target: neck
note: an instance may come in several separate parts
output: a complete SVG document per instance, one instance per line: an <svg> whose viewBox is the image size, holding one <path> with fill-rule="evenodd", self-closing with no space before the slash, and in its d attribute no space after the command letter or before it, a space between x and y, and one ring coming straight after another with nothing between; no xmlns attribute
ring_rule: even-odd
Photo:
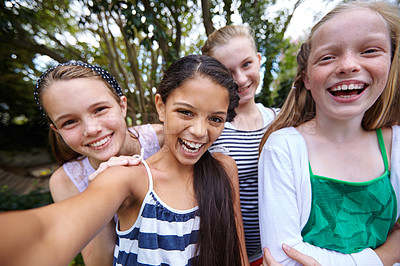
<svg viewBox="0 0 400 266"><path fill-rule="evenodd" d="M117 155L117 156L122 155L129 155L140 154L141 152L141 147L137 137L133 136L133 132L132 134L129 130L127 130L125 140L122 146Z"/></svg>
<svg viewBox="0 0 400 266"><path fill-rule="evenodd" d="M325 119L317 116L314 120L310 121L310 125L315 125L315 131L319 136L324 136L329 139L333 142L342 143L347 143L352 142L356 140L362 136L365 132L361 125L362 117L358 117L348 120L339 120Z"/></svg>
<svg viewBox="0 0 400 266"><path fill-rule="evenodd" d="M232 122L232 125L236 128L242 130L255 130L261 128L263 125L263 119L261 114L255 102L251 102L253 103L248 103L239 105L236 109L237 116L235 118Z"/></svg>
<svg viewBox="0 0 400 266"><path fill-rule="evenodd" d="M244 115L244 116L254 114L254 112L258 112L258 109L254 100L243 103L240 103L238 107L236 109L237 114Z"/></svg>
<svg viewBox="0 0 400 266"><path fill-rule="evenodd" d="M194 165L184 165L179 162L176 158L170 151L166 144L158 152L145 161L151 166L171 176L171 178L178 178L182 177L193 176Z"/></svg>

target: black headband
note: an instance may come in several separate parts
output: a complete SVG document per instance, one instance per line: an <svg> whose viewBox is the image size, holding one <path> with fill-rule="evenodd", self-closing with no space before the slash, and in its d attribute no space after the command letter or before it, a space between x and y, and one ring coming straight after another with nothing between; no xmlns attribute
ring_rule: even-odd
<svg viewBox="0 0 400 266"><path fill-rule="evenodd" d="M99 66L89 64L78 61L72 61L66 63L58 64L57 66L50 68L44 72L38 80L36 84L34 92L34 96L36 103L39 107L40 110L44 113L40 105L39 101L38 92L40 88L42 79L48 75L51 72L57 68L61 66L79 66L91 69L92 70L99 74L115 91L119 96L123 96L123 93L119 85L113 76L111 75L105 70Z"/></svg>

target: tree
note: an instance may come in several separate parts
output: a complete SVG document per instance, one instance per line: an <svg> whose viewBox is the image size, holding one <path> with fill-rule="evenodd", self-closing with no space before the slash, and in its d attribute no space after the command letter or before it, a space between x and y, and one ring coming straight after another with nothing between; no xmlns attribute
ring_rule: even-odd
<svg viewBox="0 0 400 266"><path fill-rule="evenodd" d="M244 22L248 23L256 32L256 43L261 54L266 59L262 67L264 68L264 75L261 92L256 99L266 106L274 106L273 95L270 89L270 86L274 78L273 76L279 71L279 56L285 48L284 35L295 11L302 2L302 0L297 0L294 5L292 10L283 9L279 11L277 15L272 19L267 17L268 12L268 8L275 4L275 1L270 1L266 0L262 1L256 0L250 1L242 1L239 8L239 12Z"/></svg>
<svg viewBox="0 0 400 266"><path fill-rule="evenodd" d="M81 18L81 23L93 33L100 36L100 42L110 67L110 71L127 93L131 110L130 115L144 123L156 121L154 107L154 90L164 70L174 61L180 57L182 39L191 26L190 22L192 14L186 1L133 1L127 2L98 0L94 1L80 0L81 5L89 9L89 14ZM119 31L115 33L110 29L114 25L118 26Z"/></svg>
<svg viewBox="0 0 400 266"><path fill-rule="evenodd" d="M48 3L37 2L28 6L27 2L9 1L3 1L0 5L0 56L2 63L0 70L0 83L1 87L0 96L0 125L1 129L0 138L0 148L16 150L37 145L45 146L47 127L40 123L42 116L37 107L33 98L33 91L37 75L34 62L37 54L41 54L53 57L61 62L67 61L66 57L76 57L81 58L81 54L77 48L71 46L63 40L57 38L60 27L65 31L68 27L69 18L60 15L66 7L64 1L58 1L58 5L47 5ZM44 45L43 38L47 40L50 45ZM44 7L46 11L40 12Z"/></svg>

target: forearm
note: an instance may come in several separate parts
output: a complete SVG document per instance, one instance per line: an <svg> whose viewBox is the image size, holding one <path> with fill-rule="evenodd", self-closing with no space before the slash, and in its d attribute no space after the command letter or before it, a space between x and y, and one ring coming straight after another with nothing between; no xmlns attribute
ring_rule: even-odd
<svg viewBox="0 0 400 266"><path fill-rule="evenodd" d="M100 266L102 265L107 266L112 265L115 245L116 245L116 240L115 223L116 222L112 221L106 225L101 232L97 234L95 238L87 245L84 248L81 252L83 258L86 266Z"/></svg>
<svg viewBox="0 0 400 266"><path fill-rule="evenodd" d="M99 179L90 185L86 191L78 195L63 201L32 210L5 213L0 216L0 229L1 241L0 248L0 265L67 265L94 236L112 219L118 208L129 193L127 186L122 182L116 186L116 182L106 176L102 178L99 175Z"/></svg>

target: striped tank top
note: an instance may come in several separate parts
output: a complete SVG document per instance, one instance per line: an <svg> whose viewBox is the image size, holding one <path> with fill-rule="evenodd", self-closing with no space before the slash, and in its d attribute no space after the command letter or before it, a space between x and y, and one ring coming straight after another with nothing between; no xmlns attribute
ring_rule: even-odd
<svg viewBox="0 0 400 266"><path fill-rule="evenodd" d="M209 150L213 153L218 152L228 155L234 159L237 165L238 169L241 208L244 228L246 248L248 256L250 262L254 261L262 257L262 252L260 236L258 205L258 159L259 155L258 148L261 140L268 126L275 117L274 113L279 109L272 109L274 112L260 104L257 104L263 120L263 127L257 130L249 131L245 131L234 128L232 124L228 122L225 123L225 127L221 135L212 145Z"/></svg>
<svg viewBox="0 0 400 266"><path fill-rule="evenodd" d="M148 173L149 181L149 189L144 199L137 219L131 228L125 231L118 230L118 222L116 226L116 230L118 237L114 253L114 260L113 265L178 265L176 266L190 265L192 260L195 256L195 249L198 237L199 225L200 219L197 206L189 210L175 210L164 203L158 196L153 189L153 179L149 167L143 159L142 161Z"/></svg>

